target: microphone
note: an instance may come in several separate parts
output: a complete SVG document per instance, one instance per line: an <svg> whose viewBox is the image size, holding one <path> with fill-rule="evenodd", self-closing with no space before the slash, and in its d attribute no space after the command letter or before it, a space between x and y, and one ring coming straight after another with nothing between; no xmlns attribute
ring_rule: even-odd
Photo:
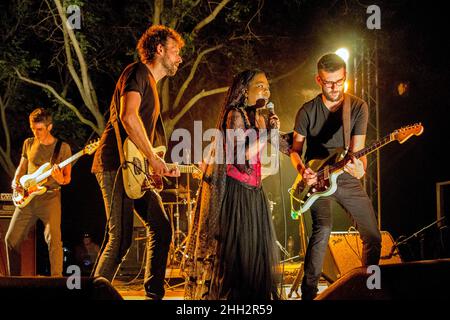
<svg viewBox="0 0 450 320"><path fill-rule="evenodd" d="M272 102L268 102L266 106L267 111L268 109L269 114L273 114L275 113L274 110L274 104Z"/></svg>

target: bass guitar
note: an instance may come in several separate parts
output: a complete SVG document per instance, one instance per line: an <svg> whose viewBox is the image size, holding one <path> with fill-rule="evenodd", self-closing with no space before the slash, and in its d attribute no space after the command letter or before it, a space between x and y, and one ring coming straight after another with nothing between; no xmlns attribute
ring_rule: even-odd
<svg viewBox="0 0 450 320"><path fill-rule="evenodd" d="M47 182L47 177L51 176L52 168L51 164L48 162L38 168L34 173L22 176L19 180L20 188L13 190L13 201L16 207L22 208L26 206L35 196L44 194L48 189L43 185ZM58 167L61 169L86 154L91 154L99 147L99 139L86 146L80 151L58 164Z"/></svg>

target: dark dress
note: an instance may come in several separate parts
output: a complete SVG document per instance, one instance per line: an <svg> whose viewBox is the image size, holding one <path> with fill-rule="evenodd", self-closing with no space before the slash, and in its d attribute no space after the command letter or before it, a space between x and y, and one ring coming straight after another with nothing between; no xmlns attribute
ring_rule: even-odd
<svg viewBox="0 0 450 320"><path fill-rule="evenodd" d="M275 270L277 261L276 239L266 197L261 185L261 166L258 153L252 159L241 164L221 164L213 163L208 165L202 187L200 206L197 208L187 246L184 268L188 280L185 293L185 299L199 299L258 300L278 299ZM241 129L246 133L254 127L248 119L247 114L242 108L234 108L225 114L221 122L222 133L227 129ZM232 153L236 160L238 152L244 152L249 146L241 145L245 149L233 148ZM216 148L222 148L224 155L231 142L226 138L226 146L216 144ZM218 157L218 150L212 150L213 156Z"/></svg>

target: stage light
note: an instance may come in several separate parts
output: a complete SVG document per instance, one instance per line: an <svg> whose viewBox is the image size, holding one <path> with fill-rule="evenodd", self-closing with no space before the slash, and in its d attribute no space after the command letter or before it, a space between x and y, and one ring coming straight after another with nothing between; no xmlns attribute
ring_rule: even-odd
<svg viewBox="0 0 450 320"><path fill-rule="evenodd" d="M349 52L346 48L339 48L339 49L335 51L335 55L336 54L344 60L347 65L349 58L350 55Z"/></svg>

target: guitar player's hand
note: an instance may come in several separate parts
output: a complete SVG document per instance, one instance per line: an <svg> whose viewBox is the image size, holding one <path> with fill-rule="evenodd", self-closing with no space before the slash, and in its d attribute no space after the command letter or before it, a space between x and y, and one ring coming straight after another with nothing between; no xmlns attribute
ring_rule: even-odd
<svg viewBox="0 0 450 320"><path fill-rule="evenodd" d="M350 161L345 165L344 170L346 172L358 179L360 179L364 176L365 172L363 162L353 156L352 156Z"/></svg>
<svg viewBox="0 0 450 320"><path fill-rule="evenodd" d="M54 178L57 183L61 185L64 184L64 175L61 169L55 164L52 168L51 176Z"/></svg>
<svg viewBox="0 0 450 320"><path fill-rule="evenodd" d="M11 184L11 188L15 191L21 193L23 192L23 189L19 181L17 181L14 179Z"/></svg>
<svg viewBox="0 0 450 320"><path fill-rule="evenodd" d="M159 156L155 154L150 158L149 159L149 163L153 170L153 173L159 175L164 175L169 171L166 165L164 160L159 157Z"/></svg>
<svg viewBox="0 0 450 320"><path fill-rule="evenodd" d="M165 176L172 177L179 177L181 175L180 170L176 167L173 169L169 170L165 173L164 174Z"/></svg>
<svg viewBox="0 0 450 320"><path fill-rule="evenodd" d="M305 181L307 185L312 186L310 185L315 185L317 182L317 174L311 169L309 168L307 168L303 171L302 176L303 180Z"/></svg>

